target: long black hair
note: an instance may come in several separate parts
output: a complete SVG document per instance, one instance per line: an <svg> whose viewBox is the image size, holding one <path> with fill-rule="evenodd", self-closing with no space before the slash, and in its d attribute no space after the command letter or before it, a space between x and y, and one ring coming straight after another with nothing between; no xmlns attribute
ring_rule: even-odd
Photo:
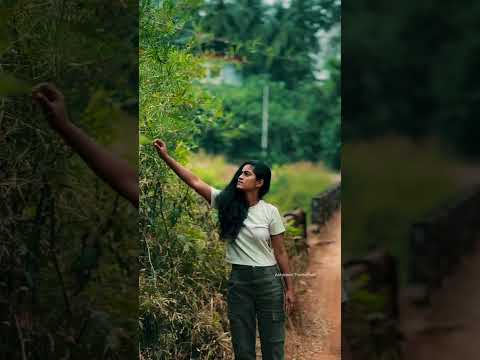
<svg viewBox="0 0 480 360"><path fill-rule="evenodd" d="M249 205L246 198L245 193L237 188L237 183L242 171L243 167L248 164L252 166L257 180L263 180L263 184L259 190L258 196L260 200L270 190L271 170L265 163L257 160L251 160L243 163L238 169L230 182L225 188L217 197L216 201L218 209L218 215L220 226L220 237L225 240L234 241L239 233L244 221L247 217Z"/></svg>

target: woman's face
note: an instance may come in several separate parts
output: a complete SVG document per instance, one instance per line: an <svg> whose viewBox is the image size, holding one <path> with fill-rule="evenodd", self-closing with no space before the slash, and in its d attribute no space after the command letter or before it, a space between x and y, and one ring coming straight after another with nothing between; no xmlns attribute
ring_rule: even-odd
<svg viewBox="0 0 480 360"><path fill-rule="evenodd" d="M260 189L263 183L263 180L261 180L257 181L256 175L253 171L253 166L249 164L247 164L243 166L242 171L238 179L237 184L237 189L240 189L244 191L251 191L256 189Z"/></svg>

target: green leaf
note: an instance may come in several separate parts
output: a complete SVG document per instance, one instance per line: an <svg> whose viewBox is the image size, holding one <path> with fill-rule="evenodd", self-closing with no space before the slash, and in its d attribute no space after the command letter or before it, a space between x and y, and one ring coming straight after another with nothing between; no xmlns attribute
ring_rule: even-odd
<svg viewBox="0 0 480 360"><path fill-rule="evenodd" d="M7 96L27 94L31 92L32 85L23 80L17 78L10 74L6 73L2 73L0 76L0 96Z"/></svg>
<svg viewBox="0 0 480 360"><path fill-rule="evenodd" d="M146 136L142 134L140 134L139 137L139 143L142 145L151 145L153 142L153 140Z"/></svg>

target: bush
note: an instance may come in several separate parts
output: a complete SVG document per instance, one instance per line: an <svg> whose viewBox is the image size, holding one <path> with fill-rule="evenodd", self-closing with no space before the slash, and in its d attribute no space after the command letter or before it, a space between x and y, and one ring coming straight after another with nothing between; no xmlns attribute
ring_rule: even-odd
<svg viewBox="0 0 480 360"><path fill-rule="evenodd" d="M224 244L218 240L216 221L206 203L185 185L159 158L151 143L154 138L161 138L166 142L172 156L184 165L190 157L190 149L195 145L193 138L200 124L213 122L221 109L214 99L194 84L193 80L204 75L200 59L192 54L189 42L178 44L178 40L188 23L191 13L195 8L195 1L164 1L160 7L148 1L141 1L140 61L140 193L140 229L142 248L140 259L140 321L141 335L140 344L141 356L146 359L225 359L231 350L228 340L225 305L223 294L227 270L224 260Z"/></svg>

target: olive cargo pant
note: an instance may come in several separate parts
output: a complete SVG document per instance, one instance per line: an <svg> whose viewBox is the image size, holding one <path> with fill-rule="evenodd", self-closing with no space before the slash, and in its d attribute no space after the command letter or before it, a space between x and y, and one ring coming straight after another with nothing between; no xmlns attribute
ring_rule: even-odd
<svg viewBox="0 0 480 360"><path fill-rule="evenodd" d="M261 346L262 360L284 360L285 320L283 279L275 274L281 274L278 265L257 267L232 264L232 269L228 283L228 314L233 347L235 355L235 360L255 360L256 330L256 318L258 322Z"/></svg>

